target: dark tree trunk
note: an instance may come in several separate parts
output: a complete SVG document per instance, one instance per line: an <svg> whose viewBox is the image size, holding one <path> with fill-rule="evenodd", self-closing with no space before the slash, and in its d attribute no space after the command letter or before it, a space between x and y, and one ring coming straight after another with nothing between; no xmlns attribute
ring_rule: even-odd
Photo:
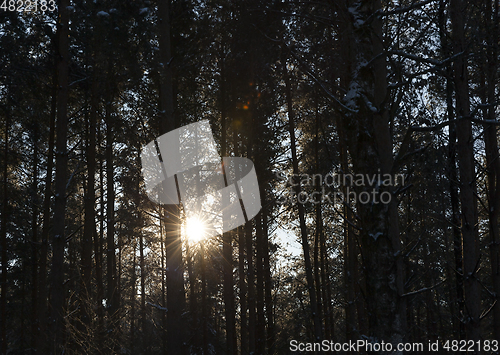
<svg viewBox="0 0 500 355"><path fill-rule="evenodd" d="M466 46L464 29L465 21L464 14L466 10L466 3L462 0L450 1L450 13L452 25L454 54L459 54L453 63L455 87L456 107L457 114L460 119L456 124L456 130L458 141L457 149L460 175L460 195L462 223L461 225L464 285L465 307L467 314L466 329L467 339L476 341L480 340L480 307L481 301L478 277L476 273L479 266L479 248L477 226L477 202L476 198L474 158L472 128L472 124L469 118L470 112L467 65L465 50Z"/></svg>
<svg viewBox="0 0 500 355"><path fill-rule="evenodd" d="M1 231L1 251L2 265L1 284L0 307L1 321L0 325L1 349L2 355L7 355L7 314L6 310L7 298L7 266L8 262L7 249L7 231L8 209L8 205L9 201L8 196L8 177L9 137L10 121L9 112L7 112L5 121L6 125L5 129L4 146L3 186L3 191Z"/></svg>
<svg viewBox="0 0 500 355"><path fill-rule="evenodd" d="M239 293L240 303L240 349L242 355L248 355L248 333L247 310L247 294L245 264L245 238L246 234L244 228L238 228L237 232L238 234L238 241L239 273L239 287L240 295Z"/></svg>
<svg viewBox="0 0 500 355"><path fill-rule="evenodd" d="M274 308L272 296L272 290L273 286L272 284L269 248L268 221L267 208L264 207L262 211L263 225L263 231L264 235L263 242L263 258L265 289L265 303L267 323L267 340L266 338L268 354L273 355L275 354L275 341ZM264 206L268 206L264 197L261 203Z"/></svg>
<svg viewBox="0 0 500 355"><path fill-rule="evenodd" d="M57 67L58 88L57 107L56 150L55 202L54 206L53 229L51 281L51 321L50 325L51 352L55 354L63 352L64 346L64 303L65 297L64 274L64 251L66 243L65 236L66 192L68 159L67 144L68 119L67 115L68 95L69 37L69 0L59 0L58 5L59 15L57 27L58 49L56 58L58 58Z"/></svg>
<svg viewBox="0 0 500 355"><path fill-rule="evenodd" d="M344 119L347 145L352 161L353 173L372 177L378 174L393 174L393 152L389 111L386 105L387 96L386 62L382 40L382 20L374 15L381 7L381 1L374 0L366 2L349 2L347 6L351 6L356 12L356 19L348 13L344 15L351 20L347 21L348 47L345 51L346 57L344 61L352 64L346 92ZM378 190L380 195L386 191L391 197L389 203L363 203L358 199L356 203L359 231L359 238L363 260L364 280L366 284L369 335L380 341L390 342L394 345L403 341L405 334L406 301L403 295L403 262L400 243L397 201L393 193L396 188L383 186ZM375 186L355 186L356 196L372 192ZM364 23L363 29L355 28L360 21ZM363 70L351 70L362 66Z"/></svg>
<svg viewBox="0 0 500 355"><path fill-rule="evenodd" d="M39 203L38 198L38 176L39 172L38 152L39 130L37 122L33 122L33 174L31 198L32 206L32 258L31 262L32 270L31 301L32 301L31 318L31 347L34 352L36 348L36 340L39 326L38 321L38 240L38 214L39 212L38 207Z"/></svg>
<svg viewBox="0 0 500 355"><path fill-rule="evenodd" d="M208 335L208 315L207 292L207 287L206 264L206 258L204 245L203 240L200 245L200 254L201 276L201 305L202 319L201 323L202 331L202 355L209 355L208 348L208 342L209 344Z"/></svg>
<svg viewBox="0 0 500 355"><path fill-rule="evenodd" d="M486 157L488 190L488 211L490 242L489 246L490 252L490 259L494 299L495 304L492 309L493 317L493 339L500 339L500 232L499 228L500 206L500 158L497 137L497 127L493 125L484 124L484 137ZM482 86L485 88L483 96L483 104L488 105L483 109L484 117L491 121L496 121L495 104L496 97L495 93L498 64L498 44L499 26L498 21L499 1L497 0L493 2L494 10L492 14L492 1L484 1L484 12L486 21L488 47L487 45L485 70L482 72L487 74L487 85L483 79Z"/></svg>
<svg viewBox="0 0 500 355"><path fill-rule="evenodd" d="M119 294L117 290L116 281L115 224L115 201L114 178L113 151L114 133L113 129L114 121L108 103L105 111L106 121L106 148L105 152L106 166L106 189L107 193L106 208L106 265L107 287L107 307L109 320L108 331L112 334L116 334L117 328L119 305Z"/></svg>
<svg viewBox="0 0 500 355"><path fill-rule="evenodd" d="M457 314L454 314L454 334L457 339L465 339L465 325L463 321L463 317L465 311L463 289L463 276L460 271L463 267L462 255L461 251L462 245L462 237L460 232L459 201L458 188L457 184L458 178L456 166L456 132L455 125L450 125L450 129L448 145L448 172L450 184L450 201L452 216L451 220L452 224L453 250L455 264L454 267L456 273L455 294L452 299L456 301L458 307ZM450 63L446 68L446 100L448 120L454 119L453 96L453 81L452 83L453 70ZM441 45L444 57L449 57L450 53L447 37L445 22L445 1L441 0L440 5L439 21L440 29L440 37Z"/></svg>
<svg viewBox="0 0 500 355"><path fill-rule="evenodd" d="M136 285L137 281L136 266L137 266L136 259L136 253L137 247L135 243L134 243L132 252L133 258L131 278L131 290L130 303L131 301L130 310L130 342L129 346L133 354L135 347L136 331Z"/></svg>
<svg viewBox="0 0 500 355"><path fill-rule="evenodd" d="M166 307L166 288L165 271L165 267L166 245L165 244L163 223L162 222L164 218L163 213L163 208L159 206L158 214L159 212L160 234L161 260L161 293L162 307ZM192 272L192 261L190 258L189 250L189 246L187 246L188 264L188 271L190 279L191 295L193 296L190 300L191 312L191 316L195 318L196 310L195 303L196 305L194 290L194 283L191 278ZM167 355L167 347L166 326L167 316L166 312L162 312L161 316L162 322L162 340L163 354ZM194 328L191 333L195 334ZM194 320L192 324L195 324Z"/></svg>
<svg viewBox="0 0 500 355"><path fill-rule="evenodd" d="M246 241L247 263L247 273L248 305L248 338L249 354L255 353L255 345L256 310L255 287L255 280L253 250L253 239L252 230L253 232L252 222L248 221L245 226L244 230Z"/></svg>
<svg viewBox="0 0 500 355"><path fill-rule="evenodd" d="M233 268L233 248L232 243L234 234L230 231L222 234L223 246L223 284L224 289L223 294L225 307L226 329L226 354L237 355L237 344L236 331L235 310ZM227 132L228 128L226 122L226 89L224 63L223 57L221 61L220 96L221 130L221 153L222 157L228 156L227 151ZM227 187L227 179L224 173L225 183ZM225 199L230 196L224 196ZM224 220L227 220L225 216Z"/></svg>
<svg viewBox="0 0 500 355"><path fill-rule="evenodd" d="M311 317L314 327L314 341L321 341L322 337L322 329L320 315L318 312L318 305L316 291L314 284L312 265L305 216L304 206L298 202L297 206L299 218L301 241L304 259L307 286L311 311ZM283 59L282 66L282 71L285 81L285 93L287 106L288 118L289 122L288 125L290 137L290 146L292 157L293 173L296 178L299 174L299 170L295 137L295 113L293 107L292 90L289 75L286 66L286 61ZM300 184L296 180L295 185L295 194L298 198L302 192Z"/></svg>
<svg viewBox="0 0 500 355"><path fill-rule="evenodd" d="M145 281L146 275L144 255L144 237L141 235L139 235L139 253L140 261L139 259L141 288L140 306L141 329L142 333L142 348L145 354L149 354L149 343L150 339L147 327L146 312L145 289Z"/></svg>
<svg viewBox="0 0 500 355"><path fill-rule="evenodd" d="M54 154L55 125L56 117L57 80L56 73L58 71L55 70L52 96L49 129L49 136L47 156L47 165L46 169L45 182L43 206L43 213L41 243L39 261L39 278L38 315L39 329L37 335L37 340L36 349L39 354L47 353L47 324L48 316L47 311L48 307L47 282L47 261L50 221L50 204L52 193L53 160Z"/></svg>
<svg viewBox="0 0 500 355"><path fill-rule="evenodd" d="M91 284L92 278L92 249L96 231L95 220L95 169L96 155L95 151L96 145L96 118L98 107L98 98L97 94L98 82L93 78L91 86L91 94L90 111L87 116L87 144L86 148L87 164L87 177L84 201L84 209L85 215L83 237L81 241L81 260L80 264L81 272L80 307L81 314L80 315L82 324L87 328L90 324L92 308L92 288ZM82 351L88 351L85 343L81 343L83 347Z"/></svg>
<svg viewBox="0 0 500 355"><path fill-rule="evenodd" d="M168 311L167 318L167 342L169 350L173 353L181 355L185 353L184 327L183 316L185 303L182 261L182 245L180 231L180 209L178 205L166 205L164 225L166 233L167 269L166 273L167 285L167 307ZM170 16L170 0L161 0L158 4L158 19L160 59L163 64L160 73L160 133L165 133L175 129L174 108L174 97L172 71L171 37L170 32L171 27Z"/></svg>
<svg viewBox="0 0 500 355"><path fill-rule="evenodd" d="M256 336L256 354L265 354L265 325L264 302L264 284L263 251L264 237L263 239L262 213L259 213L256 217L256 260L255 264L256 268L256 303L257 313Z"/></svg>

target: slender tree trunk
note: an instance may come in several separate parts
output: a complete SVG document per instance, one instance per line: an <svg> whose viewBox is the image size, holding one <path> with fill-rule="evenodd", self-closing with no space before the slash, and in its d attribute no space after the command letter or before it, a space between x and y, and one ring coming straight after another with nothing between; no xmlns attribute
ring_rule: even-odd
<svg viewBox="0 0 500 355"><path fill-rule="evenodd" d="M463 269L463 263L461 250L462 246L462 236L460 232L459 201L458 188L457 184L458 178L456 166L456 132L455 125L450 125L450 129L448 145L448 172L450 184L450 203L452 211L452 215L451 219L452 223L453 249L455 263L454 268L456 271L456 281L455 283L456 293L454 297L456 299L458 314L454 314L454 334L457 339L465 339L465 325L463 319L465 312L463 289L463 275L458 271ZM453 94L453 84L452 80L453 74L453 70L450 63L446 69L446 100L448 120L454 119ZM444 57L449 57L450 53L447 37L445 22L445 0L441 0L440 5L439 21L440 29L440 37L441 45Z"/></svg>
<svg viewBox="0 0 500 355"><path fill-rule="evenodd" d="M299 221L302 247L304 258L307 288L308 289L311 312L311 316L314 326L314 341L321 341L322 337L322 329L318 307L316 291L314 284L312 265L310 253L310 249L307 232L304 206L298 201L297 206L299 217ZM286 61L283 60L282 65L282 69L285 80L285 85L287 106L289 123L290 145L292 157L293 173L296 178L299 174L297 152L295 140L295 115L293 105L291 87L289 75L286 66ZM302 192L300 184L297 180L294 193L298 197Z"/></svg>
<svg viewBox="0 0 500 355"><path fill-rule="evenodd" d="M202 320L201 324L202 330L202 355L209 355L208 346L209 341L208 338L208 315L207 292L206 261L205 249L203 240L201 241L200 248L200 259L202 284L201 285L201 302Z"/></svg>
<svg viewBox="0 0 500 355"><path fill-rule="evenodd" d="M253 250L253 238L252 231L253 229L252 222L248 221L244 227L246 243L247 261L247 272L248 304L248 338L249 354L255 353L255 341L256 313L255 284L255 280Z"/></svg>
<svg viewBox="0 0 500 355"><path fill-rule="evenodd" d="M256 354L265 354L265 325L264 302L264 279L263 256L263 244L264 244L262 220L262 215L260 212L256 218L256 263L255 261L256 269L256 303L257 313L256 336Z"/></svg>
<svg viewBox="0 0 500 355"><path fill-rule="evenodd" d="M166 307L166 291L165 268L165 257L166 255L163 224L162 222L164 218L163 215L163 210L162 206L159 206L159 211L160 235L161 257L161 293L162 307ZM187 251L186 253L188 257L188 272L190 279L191 295L193 296L190 300L191 312L192 316L194 318L196 310L194 312L195 306L194 283L191 277L193 273L192 268L192 264L189 251L189 246L187 246ZM167 316L166 312L162 312L161 316L162 320L162 353L165 355L167 354L167 338L166 336ZM192 330L192 334L195 334L194 330Z"/></svg>
<svg viewBox="0 0 500 355"><path fill-rule="evenodd" d="M247 310L247 302L248 298L247 291L245 265L245 238L246 234L244 228L238 228L238 246L239 268L239 278L240 300L240 343L241 355L248 355L248 333Z"/></svg>
<svg viewBox="0 0 500 355"><path fill-rule="evenodd" d="M182 245L180 231L180 209L178 205L166 205L164 225L166 233L167 267L167 307L169 311L167 315L167 342L169 350L174 354L185 354L184 326L183 317L185 301L182 261ZM174 96L172 75L170 25L170 0L161 0L158 4L158 19L160 58L163 65L160 74L160 133L165 133L175 129L174 108Z"/></svg>
<svg viewBox="0 0 500 355"><path fill-rule="evenodd" d="M466 314L466 329L467 339L476 341L480 340L480 306L481 302L478 277L476 273L479 267L479 248L477 228L477 203L475 195L475 176L472 125L469 118L470 114L467 65L465 52L466 48L464 28L465 23L464 14L466 10L466 3L462 0L450 1L450 12L452 24L454 54L462 53L453 62L456 96L456 110L459 118L463 118L456 123L456 130L458 141L457 147L459 164L460 180L460 196L462 223L461 227L462 237L462 244L465 306Z"/></svg>
<svg viewBox="0 0 500 355"><path fill-rule="evenodd" d="M108 316L110 320L108 332L112 334L116 334L118 323L119 299L119 295L117 291L116 282L115 225L115 197L114 182L113 151L114 133L113 129L114 121L111 114L109 104L106 104L105 114L106 118L106 148L105 152L106 166L106 188L107 192L106 209L106 246L107 292L106 296L107 300Z"/></svg>
<svg viewBox="0 0 500 355"><path fill-rule="evenodd" d="M136 313L136 285L137 281L136 270L137 263L136 262L136 252L137 248L134 242L132 253L133 257L132 269L131 282L131 298L130 296L131 303L130 308L131 306L130 315L130 349L133 354L134 352L136 335L135 337L136 329L136 319L135 321Z"/></svg>
<svg viewBox="0 0 500 355"><path fill-rule="evenodd" d="M39 130L37 122L33 122L33 174L31 198L32 206L32 261L31 259L32 267L32 274L31 297L32 304L31 313L31 348L33 353L36 349L36 340L39 326L38 319L38 238L38 216L39 212L38 207L39 202L38 199L38 176L39 172L38 153Z"/></svg>
<svg viewBox="0 0 500 355"><path fill-rule="evenodd" d="M69 0L59 0L58 7L59 15L57 27L58 44L57 59L58 96L57 101L56 156L55 197L53 224L52 260L51 277L51 328L50 332L51 340L51 352L57 354L63 352L64 342L64 302L65 298L64 273L64 251L66 243L65 233L66 192L68 159L67 144L68 119L67 114L68 94L69 36Z"/></svg>
<svg viewBox="0 0 500 355"><path fill-rule="evenodd" d="M493 294L497 297L492 301L496 302L492 309L493 317L493 339L500 339L500 231L499 227L500 207L500 158L497 137L497 127L493 125L484 124L484 137L486 157L488 189L488 210L490 243L489 247L493 289ZM493 13L491 7L493 2L484 0L484 4L485 8L484 12L487 23L488 32L486 36L488 44L486 57L487 61L485 70L482 72L487 73L487 86L483 81L482 85L485 89L483 103L490 105L483 108L484 115L488 120L492 121L496 120L495 105L496 96L495 94L498 65L498 43L499 27L498 22L499 0L494 0L493 5L495 9Z"/></svg>
<svg viewBox="0 0 500 355"><path fill-rule="evenodd" d="M267 344L268 354L273 355L275 354L275 341L274 308L272 296L272 287L273 289L271 274L269 248L268 219L268 211L266 207L267 205L265 197L264 196L261 203L264 207L262 211L263 227L264 238L263 239L263 257L265 289L265 301L267 324Z"/></svg>
<svg viewBox="0 0 500 355"><path fill-rule="evenodd" d="M147 327L146 316L145 286L145 281L146 275L144 255L144 237L141 235L139 235L139 251L140 275L141 288L140 307L141 326L142 334L142 347L145 354L149 354L149 343L150 339Z"/></svg>
<svg viewBox="0 0 500 355"><path fill-rule="evenodd" d="M321 250L320 239L321 239L320 232L320 228L318 228L318 219L321 215L320 206L316 204L315 209L315 213L316 223L314 237L313 262L313 272L315 284L317 299L317 303L318 313L323 330L325 330L324 316L325 314L323 306L323 300L324 302L322 291L324 285L320 278L320 254ZM313 182L314 186L317 183Z"/></svg>
<svg viewBox="0 0 500 355"><path fill-rule="evenodd" d="M346 285L346 339L351 340L357 338L356 330L363 332L360 328L366 321L361 319L361 312L358 312L358 322L356 318L356 308L360 309L364 307L361 296L359 291L358 266L358 249L356 245L356 235L354 229L351 224L353 220L353 215L349 201L345 201L343 208L345 218L344 225L344 274ZM345 174L349 171L347 149L345 142L344 122L339 118L337 124L341 143L339 148L340 152L341 166ZM347 186L342 186L344 196L347 196Z"/></svg>
<svg viewBox="0 0 500 355"><path fill-rule="evenodd" d="M104 315L103 302L104 296L103 273L103 246L104 224L104 217L103 213L104 199L103 192L104 188L103 183L103 161L102 156L100 153L98 161L99 165L99 184L100 188L99 207L99 233L94 229L94 238L93 242L94 250L95 275L96 281L96 297L95 302L97 309L98 324L97 347L101 349L104 341L103 337L104 331ZM101 137L99 125L99 120L96 124L96 148L100 147ZM94 211L94 219L97 217Z"/></svg>
<svg viewBox="0 0 500 355"><path fill-rule="evenodd" d="M248 302L245 266L245 255L246 235L245 231L247 227L238 227L235 232L238 239L238 263L239 285L240 313L240 351L242 355L248 355L248 336L249 338L248 329L247 306ZM238 132L236 127L233 127L233 134L232 138L235 156L239 156Z"/></svg>
<svg viewBox="0 0 500 355"><path fill-rule="evenodd" d="M55 126L56 116L57 80L57 70L54 70L53 83L49 129L49 136L47 156L47 165L46 169L45 182L43 206L43 214L41 244L39 262L39 274L38 317L39 327L36 348L39 354L48 353L47 344L47 326L48 314L47 310L48 306L47 283L47 259L50 224L50 208L52 192L53 161L54 153Z"/></svg>
<svg viewBox="0 0 500 355"><path fill-rule="evenodd" d="M223 294L225 307L226 329L226 354L237 355L237 344L236 331L235 310L233 268L233 247L232 245L233 235L232 231L223 233L222 237L223 241L223 288L224 286ZM221 153L222 157L228 156L227 147L227 132L228 128L226 122L226 89L224 63L224 58L221 58L220 98L221 126ZM227 180L226 173L224 173L225 183L227 187ZM223 196L223 198L229 198L229 196ZM229 220L225 216L224 221Z"/></svg>
<svg viewBox="0 0 500 355"><path fill-rule="evenodd" d="M90 326L92 307L92 288L91 284L92 278L92 252L93 242L96 233L95 218L95 169L96 155L95 151L96 145L96 120L98 99L97 94L98 83L94 77L91 86L91 94L90 111L87 116L87 144L86 148L87 164L87 177L84 201L84 209L85 213L83 237L81 243L81 260L80 264L82 285L80 291L80 315L82 324L86 327ZM82 352L88 351L89 344L82 343L83 348Z"/></svg>
<svg viewBox="0 0 500 355"><path fill-rule="evenodd" d="M1 321L0 325L1 345L1 351L2 355L7 355L7 331L6 333L7 315L6 307L7 301L7 266L8 262L7 251L7 231L8 209L8 205L9 201L8 196L8 184L9 138L10 121L9 112L7 112L5 124L4 151L3 182L3 191L1 231L1 246L2 248L1 253L2 263L1 286L0 305Z"/></svg>

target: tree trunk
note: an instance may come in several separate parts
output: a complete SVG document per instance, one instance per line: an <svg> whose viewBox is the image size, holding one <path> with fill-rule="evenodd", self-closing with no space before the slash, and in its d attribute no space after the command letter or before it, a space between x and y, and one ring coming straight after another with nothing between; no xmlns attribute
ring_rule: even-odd
<svg viewBox="0 0 500 355"><path fill-rule="evenodd" d="M185 354L184 326L183 317L185 300L184 295L184 286L182 262L182 245L180 231L180 209L178 205L166 205L164 225L166 233L167 267L167 307L168 311L167 318L167 341L168 347L172 354ZM173 84L172 75L170 26L170 0L160 0L158 6L160 60L162 64L160 74L160 133L165 133L175 129Z"/></svg>
<svg viewBox="0 0 500 355"><path fill-rule="evenodd" d="M91 94L90 111L87 117L87 144L86 148L87 164L87 178L84 199L84 209L85 215L83 237L81 243L81 260L80 264L82 285L80 291L80 315L82 324L86 327L90 325L92 306L92 288L91 284L92 278L92 252L93 242L96 233L95 218L95 170L96 154L95 150L96 146L96 120L98 100L97 92L98 84L97 80L94 78L91 85ZM83 352L88 351L88 344L82 343L83 348L81 349ZM81 330L86 332L86 329Z"/></svg>
<svg viewBox="0 0 500 355"><path fill-rule="evenodd" d="M475 177L472 124L469 118L470 114L467 65L465 50L466 46L464 29L465 23L464 15L466 3L462 0L450 1L450 13L452 24L454 54L462 53L453 61L455 87L456 111L459 119L456 125L456 130L458 141L457 149L458 155L460 179L460 196L462 223L461 228L463 261L464 289L466 316L466 332L468 340L478 341L480 337L480 306L481 302L478 277L476 273L479 266L479 248L477 228L477 203L475 195Z"/></svg>
<svg viewBox="0 0 500 355"><path fill-rule="evenodd" d="M159 215L159 219L160 229L159 233L160 237L161 257L161 293L162 307L166 307L166 291L165 268L165 255L166 255L163 224L162 222L164 218L163 215L163 209L160 205L158 211ZM187 249L186 253L188 257L187 264L188 262L188 271L190 282L191 296L190 300L191 314L192 317L195 317L196 309L195 305L196 303L194 289L194 280L192 268L192 260L190 256L189 249L189 245L187 245ZM167 316L166 312L162 312L161 316L162 322L162 353L165 355L167 354L167 343L166 330L167 322L166 324ZM192 328L192 333L195 334L194 327ZM192 324L196 324L194 320L193 320Z"/></svg>
<svg viewBox="0 0 500 355"><path fill-rule="evenodd" d="M497 137L497 127L493 125L484 124L484 138L486 157L488 189L488 210L490 243L489 247L490 251L490 258L494 299L495 304L492 309L493 317L493 339L500 339L500 232L499 228L500 206L500 158ZM498 37L499 33L498 16L499 0L493 2L495 12L491 12L492 1L484 1L485 8L484 13L487 24L488 32L486 36L488 43L486 57L486 67L482 72L487 74L487 84L481 83L485 90L483 98L483 104L489 104L483 110L484 115L488 120L492 121L496 120L495 103L496 98L495 93L498 64Z"/></svg>
<svg viewBox="0 0 500 355"><path fill-rule="evenodd" d="M38 176L39 172L38 159L38 150L39 132L38 123L33 121L33 133L32 131L33 139L33 174L31 198L32 208L32 221L31 225L32 231L32 272L31 299L32 303L31 316L31 346L33 352L36 348L36 340L39 326L38 321L38 240L38 207L39 203L38 198Z"/></svg>
<svg viewBox="0 0 500 355"><path fill-rule="evenodd" d="M56 118L57 79L57 70L54 70L50 117L49 130L49 136L47 156L47 165L46 169L45 182L43 206L43 214L41 244L39 262L39 278L38 313L39 329L37 335L37 343L36 348L39 354L48 353L47 342L47 325L48 317L47 310L48 306L47 283L47 259L50 224L50 208L52 192L53 161L54 153L55 124Z"/></svg>
<svg viewBox="0 0 500 355"><path fill-rule="evenodd" d="M139 235L139 251L140 279L141 284L140 311L141 322L142 340L142 348L145 354L148 355L149 353L149 343L150 339L147 327L146 314L145 288L145 280L146 276L144 254L144 237L141 235Z"/></svg>
<svg viewBox="0 0 500 355"><path fill-rule="evenodd" d="M254 271L253 250L253 238L252 231L253 229L251 220L245 224L244 230L246 241L247 263L247 272L248 304L248 338L249 354L255 353L255 334L256 320L255 277Z"/></svg>
<svg viewBox="0 0 500 355"><path fill-rule="evenodd" d="M202 284L201 287L201 302L202 320L201 324L202 330L202 355L209 355L208 346L208 315L207 292L206 259L204 241L201 241L200 248L200 259Z"/></svg>
<svg viewBox="0 0 500 355"><path fill-rule="evenodd" d="M310 253L310 249L305 218L305 213L304 206L299 202L297 202L297 206L299 218L301 241L304 258L305 269L307 286L309 297L311 313L311 318L314 325L314 341L322 341L322 329L318 307L316 291L314 284L312 265ZM298 176L299 172L298 163L297 152L295 140L295 113L293 107L292 94L290 80L286 66L286 62L283 58L282 66L282 70L285 81L285 92L289 122L290 146L292 157L292 161L294 178ZM298 198L302 191L299 181L295 181L295 194Z"/></svg>
<svg viewBox="0 0 500 355"><path fill-rule="evenodd" d="M265 303L267 323L267 344L268 354L273 355L275 354L275 342L274 309L272 294L272 290L273 286L272 283L270 263L269 246L268 223L268 212L266 207L264 207L261 212L263 221L263 231L264 235L263 242L263 255L265 290ZM262 206L267 206L265 195L261 202Z"/></svg>
<svg viewBox="0 0 500 355"><path fill-rule="evenodd" d="M114 134L113 129L114 121L111 114L109 104L106 104L105 114L106 118L106 148L105 152L106 166L106 189L107 193L106 208L106 253L107 297L107 305L109 321L108 332L112 334L116 334L118 324L119 296L116 285L116 275L115 232L115 197L114 184L113 151Z"/></svg>
<svg viewBox="0 0 500 355"><path fill-rule="evenodd" d="M134 348L135 350L136 328L136 324L135 320L136 316L136 285L137 281L136 270L137 263L136 262L136 256L137 246L134 241L132 253L133 257L132 269L131 278L131 292L130 303L131 301L130 310L130 343L129 348L130 346L131 353L135 353Z"/></svg>
<svg viewBox="0 0 500 355"><path fill-rule="evenodd" d="M225 307L226 329L226 353L232 355L237 355L237 349L236 327L235 316L234 284L233 277L233 246L232 248L233 233L230 231L222 234L223 246L223 262L222 266L223 270L223 294ZM226 122L226 92L224 62L224 58L221 58L220 93L221 130L221 153L222 157L228 156L227 151L227 132L228 128ZM224 180L227 187L227 178L224 172ZM223 219L225 221L229 220L225 215ZM230 197L226 195L222 197L226 199Z"/></svg>
<svg viewBox="0 0 500 355"><path fill-rule="evenodd" d="M7 355L7 314L6 310L7 298L7 266L8 262L7 251L7 231L8 209L8 166L9 156L8 152L9 148L9 128L10 121L9 112L7 112L5 121L6 125L5 129L4 146L3 186L3 191L1 231L1 253L2 263L1 286L0 304L1 322L0 326L1 344L1 349L2 355Z"/></svg>
<svg viewBox="0 0 500 355"><path fill-rule="evenodd" d="M240 349L242 355L248 355L248 335L247 312L247 295L245 264L245 238L246 234L244 228L238 228L237 232L238 234L238 254L239 262L238 266L239 270L239 284L240 312Z"/></svg>
<svg viewBox="0 0 500 355"><path fill-rule="evenodd" d="M381 0L363 2L348 2L349 12L344 15L348 18L347 28L349 47L345 52L348 56L343 60L352 64L345 100L345 113L344 117L347 145L352 161L353 173L371 177L381 174L393 174L393 152L389 112L386 103L387 97L386 60L382 40L382 20L374 14L381 9ZM385 192L390 195L389 203L370 201L364 204L360 198L356 198L356 210L358 218L359 237L363 262L364 278L366 284L369 335L379 341L391 342L395 346L403 341L405 334L406 301L403 295L403 263L400 243L397 201L393 194L395 186L380 186L380 182L371 186L355 186L356 196L371 194L378 184L379 197ZM355 28L361 23L362 28Z"/></svg>
<svg viewBox="0 0 500 355"><path fill-rule="evenodd" d="M465 339L465 325L463 321L463 317L465 311L463 289L463 275L460 271L463 269L463 263L461 250L462 246L462 237L459 226L460 222L459 211L459 199L457 183L458 179L456 165L456 132L455 125L450 125L449 129L448 152L448 172L450 184L449 186L450 192L450 203L452 211L452 215L451 219L452 223L453 249L454 259L455 263L454 267L456 274L456 279L455 286L456 290L454 298L456 300L458 308L457 310L458 314L454 314L454 334L457 339ZM452 81L453 71L451 64L446 67L446 100L448 121L454 119L453 96L453 85ZM439 25L440 27L440 38L443 55L446 59L450 54L445 23L445 0L440 1Z"/></svg>
<svg viewBox="0 0 500 355"><path fill-rule="evenodd" d="M66 192L68 159L67 144L68 119L67 115L68 93L69 38L69 4L68 0L60 0L58 4L59 15L57 27L58 47L57 55L58 61L57 65L58 89L57 105L56 154L55 198L53 222L52 262L51 275L51 328L49 333L51 337L51 352L55 354L63 352L64 346L64 303L65 299L64 272L64 251L66 243L65 236Z"/></svg>
<svg viewBox="0 0 500 355"><path fill-rule="evenodd" d="M256 336L256 353L265 355L265 328L264 305L264 285L263 252L263 242L264 244L262 221L262 215L260 212L256 217L256 260L255 264L256 268L256 303L257 313Z"/></svg>

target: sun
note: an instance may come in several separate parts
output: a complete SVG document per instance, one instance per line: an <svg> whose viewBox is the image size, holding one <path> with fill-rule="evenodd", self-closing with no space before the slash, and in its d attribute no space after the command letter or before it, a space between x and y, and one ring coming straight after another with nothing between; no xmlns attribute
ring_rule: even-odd
<svg viewBox="0 0 500 355"><path fill-rule="evenodd" d="M202 240L207 237L208 232L206 223L198 217L191 217L186 220L185 232L187 239L190 243L196 243Z"/></svg>

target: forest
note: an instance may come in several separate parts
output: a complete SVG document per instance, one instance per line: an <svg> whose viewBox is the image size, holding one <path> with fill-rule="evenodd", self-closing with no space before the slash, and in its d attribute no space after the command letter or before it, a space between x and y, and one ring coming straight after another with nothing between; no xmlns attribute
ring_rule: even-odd
<svg viewBox="0 0 500 355"><path fill-rule="evenodd" d="M500 354L500 158L499 154L500 72L500 0L90 0L0 0L0 345L0 354L166 354L170 355L393 354L441 353ZM237 210L246 218L212 232L204 218L190 215L185 192L199 185L187 183L169 161L170 154L192 158L188 145L171 152L172 133L203 125L210 140L213 173L231 192L231 208L220 209L224 217ZM155 199L146 164L148 148L160 177L173 170L174 202ZM238 158L253 164L250 174L235 182L227 171ZM208 174L200 164L193 176L202 180Z"/></svg>

